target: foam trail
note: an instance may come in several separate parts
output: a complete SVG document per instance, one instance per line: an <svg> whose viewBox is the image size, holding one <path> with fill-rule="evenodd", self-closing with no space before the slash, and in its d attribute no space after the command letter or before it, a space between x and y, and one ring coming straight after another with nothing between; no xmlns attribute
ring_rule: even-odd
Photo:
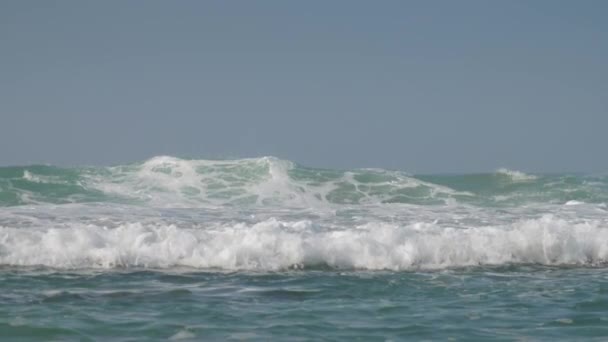
<svg viewBox="0 0 608 342"><path fill-rule="evenodd" d="M574 223L548 215L538 219L525 220L504 226L461 229L440 227L435 223L415 223L403 226L384 223L369 223L346 230L330 230L306 220L296 221L265 220L251 225L243 223L210 225L204 229L183 229L173 225L130 223L111 229L93 225L58 228L39 228L23 229L7 227L0 227L0 264L18 266L45 266L70 269L132 267L168 268L178 266L206 269L245 270L260 270L269 271L322 265L341 269L395 270L436 269L480 265L526 264L557 265L598 265L608 262L608 227L605 222L597 220Z"/></svg>

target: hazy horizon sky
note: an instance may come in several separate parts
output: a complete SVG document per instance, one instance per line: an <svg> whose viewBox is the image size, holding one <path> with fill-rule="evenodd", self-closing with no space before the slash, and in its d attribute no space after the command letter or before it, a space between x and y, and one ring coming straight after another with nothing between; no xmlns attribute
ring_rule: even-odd
<svg viewBox="0 0 608 342"><path fill-rule="evenodd" d="M476 172L494 170L501 167L533 172L608 172L608 112L608 1L432 1L421 1L15 1L0 1L0 165L43 163L63 165L108 165L142 160L157 155L209 158L235 158L273 155L309 166L333 168L374 167L404 170L413 173Z"/></svg>

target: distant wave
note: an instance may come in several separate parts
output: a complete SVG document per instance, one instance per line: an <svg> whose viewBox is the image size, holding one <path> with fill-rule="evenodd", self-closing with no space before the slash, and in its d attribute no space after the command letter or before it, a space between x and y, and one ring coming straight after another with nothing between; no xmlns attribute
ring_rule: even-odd
<svg viewBox="0 0 608 342"><path fill-rule="evenodd" d="M499 175L502 175L508 177L512 180L518 182L528 181L532 181L537 179L537 176L527 174L523 172L515 170L512 170L504 168L500 168L495 172Z"/></svg>
<svg viewBox="0 0 608 342"><path fill-rule="evenodd" d="M49 166L0 167L0 206L97 202L125 203L161 207L266 206L297 207L314 207L332 205L379 205L393 203L428 205L442 205L457 202L479 205L516 205L535 202L565 203L569 201L592 203L606 202L608 198L608 182L606 178L563 175L546 176L525 174L519 171L500 169L494 173L450 176L413 176L403 172L378 169L335 170L307 168L287 160L270 157L230 160L192 160L160 155L143 162L110 167L64 168Z"/></svg>

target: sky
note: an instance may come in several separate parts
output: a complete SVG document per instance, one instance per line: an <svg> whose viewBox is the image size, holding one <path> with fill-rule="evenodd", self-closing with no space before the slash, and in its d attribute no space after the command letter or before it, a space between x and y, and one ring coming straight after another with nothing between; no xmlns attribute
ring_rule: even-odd
<svg viewBox="0 0 608 342"><path fill-rule="evenodd" d="M608 1L517 1L316 1L27 1L0 0L0 166L39 163L62 165L110 165L143 160L158 155L212 159L270 156L288 159L307 166L334 168L377 167L419 173L479 172L507 168L533 172L608 172Z"/></svg>

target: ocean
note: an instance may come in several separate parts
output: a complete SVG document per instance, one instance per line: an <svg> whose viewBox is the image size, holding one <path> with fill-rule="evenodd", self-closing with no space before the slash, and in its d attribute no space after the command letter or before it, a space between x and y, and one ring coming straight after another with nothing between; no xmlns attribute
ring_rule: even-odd
<svg viewBox="0 0 608 342"><path fill-rule="evenodd" d="M199 160L160 156L142 162L106 167L58 167L45 165L0 167L0 341L99 341L236 340L259 341L357 340L368 341L435 340L475 341L500 340L607 340L608 332L608 176L581 174L531 174L505 169L479 174L414 175L403 172L378 169L333 170L310 168L272 157L231 160Z"/></svg>

